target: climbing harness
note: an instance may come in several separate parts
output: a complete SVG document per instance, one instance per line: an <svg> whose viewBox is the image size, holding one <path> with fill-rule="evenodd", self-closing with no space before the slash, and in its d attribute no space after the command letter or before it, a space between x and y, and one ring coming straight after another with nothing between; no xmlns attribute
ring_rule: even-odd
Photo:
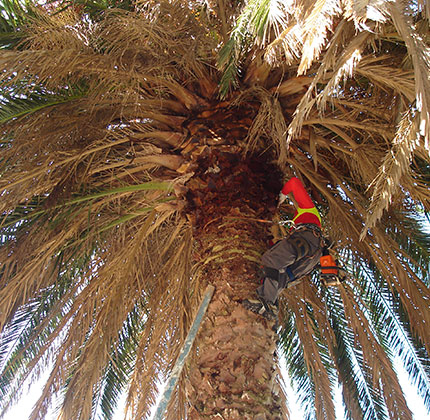
<svg viewBox="0 0 430 420"><path fill-rule="evenodd" d="M328 246L323 246L323 255L320 259L320 264L314 268L320 269L320 279L323 285L327 287L340 285L346 278L346 273L344 269L338 265L338 261L334 259L328 250ZM298 216L306 212L314 214L321 220L317 208L311 209L298 209L298 213L294 219L290 220L268 220L249 217L227 217L227 219L238 219L270 224L289 228L288 236L300 230L312 230L326 242L329 242L323 237L321 228L314 224L307 223L303 223L296 225L294 221ZM279 282L285 286L291 284L297 280L288 266L279 270L269 267L264 267L264 275Z"/></svg>

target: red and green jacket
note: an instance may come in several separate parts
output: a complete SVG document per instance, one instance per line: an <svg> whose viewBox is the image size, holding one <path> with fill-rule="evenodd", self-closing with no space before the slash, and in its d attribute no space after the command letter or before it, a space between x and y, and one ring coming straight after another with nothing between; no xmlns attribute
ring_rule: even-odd
<svg viewBox="0 0 430 420"><path fill-rule="evenodd" d="M299 207L296 212L292 220L293 220L295 224L314 224L321 228L321 217L318 211L314 205L309 195L301 182L298 178L294 177L287 182L286 182L281 191L285 195L292 193Z"/></svg>

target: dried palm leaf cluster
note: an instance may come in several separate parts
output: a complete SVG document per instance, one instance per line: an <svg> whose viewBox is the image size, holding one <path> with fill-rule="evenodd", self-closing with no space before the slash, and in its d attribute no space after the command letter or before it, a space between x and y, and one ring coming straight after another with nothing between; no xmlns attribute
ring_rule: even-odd
<svg viewBox="0 0 430 420"><path fill-rule="evenodd" d="M288 289L282 297L279 351L285 355L308 419L334 419L333 390L340 382L349 419L385 419L412 418L392 366L392 356L399 355L430 409L429 353L430 345L429 241L419 221L430 212L429 120L430 93L429 6L427 2L281 1L139 1L61 2L23 6L18 1L2 0L4 11L0 16L0 84L1 161L0 170L0 329L1 407L4 413L21 395L24 384L36 380L47 365L51 372L31 419L44 419L55 395L61 395L61 419L111 418L121 394L127 392L127 408L132 418L148 418L160 384L177 357L205 282L219 283L215 306L227 299L226 325L234 324L238 333L246 334L243 313L231 307L255 288L256 270L270 232L268 222L275 211L277 194L284 179L295 174L303 181L323 216L325 234L330 237L350 275L338 289L327 289L314 277ZM216 375L212 361L200 362L186 389L196 392L187 401L199 400L195 385L207 375L207 385ZM186 417L184 382L178 392L168 418ZM230 340L207 326L206 345ZM211 409L226 413L225 400L214 398ZM253 365L231 359L231 369ZM228 418L243 418L238 407ZM224 399L235 386L229 384L224 391Z"/></svg>

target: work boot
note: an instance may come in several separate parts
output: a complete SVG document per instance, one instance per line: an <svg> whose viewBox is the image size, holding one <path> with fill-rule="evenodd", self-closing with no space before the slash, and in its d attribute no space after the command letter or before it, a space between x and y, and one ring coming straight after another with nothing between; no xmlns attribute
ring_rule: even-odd
<svg viewBox="0 0 430 420"><path fill-rule="evenodd" d="M257 299L246 299L242 301L242 305L247 309L257 314L261 315L267 319L272 321L277 319L278 313L278 309L277 305L267 302L262 298L258 297Z"/></svg>

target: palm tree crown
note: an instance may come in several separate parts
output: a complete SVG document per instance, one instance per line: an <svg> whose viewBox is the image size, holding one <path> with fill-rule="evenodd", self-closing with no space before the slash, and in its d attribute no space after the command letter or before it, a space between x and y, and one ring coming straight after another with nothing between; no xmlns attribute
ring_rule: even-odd
<svg viewBox="0 0 430 420"><path fill-rule="evenodd" d="M399 355L430 411L429 353L430 345L429 239L422 224L430 209L430 108L429 4L425 1L354 2L257 0L235 1L70 1L46 3L2 0L3 12L0 16L0 122L1 126L0 159L0 330L1 408L4 413L21 394L24 384L35 380L47 365L52 370L31 419L43 418L56 395L61 395L61 419L112 418L119 396L127 391L127 410L136 418L148 416L158 391L157 384L170 371L186 335L205 283L211 282L227 296L230 285L234 291L231 306L251 293L262 252L270 235L278 237L286 233L282 225L271 222L282 181L295 174L303 181L324 218L323 227L349 276L338 288L326 288L315 275L288 289L281 295L277 353L284 355L308 419L334 419L332 389L340 382L348 419L387 419L412 418L391 362ZM196 418L189 406L201 397L185 397L184 388L193 389L193 374L188 385L183 378L168 418ZM196 354L220 339L208 333ZM226 269L243 283L235 287L227 277ZM201 368L197 382L209 371ZM237 325L244 321L237 311ZM222 310L214 303L212 313ZM282 209L276 217L287 217Z"/></svg>

